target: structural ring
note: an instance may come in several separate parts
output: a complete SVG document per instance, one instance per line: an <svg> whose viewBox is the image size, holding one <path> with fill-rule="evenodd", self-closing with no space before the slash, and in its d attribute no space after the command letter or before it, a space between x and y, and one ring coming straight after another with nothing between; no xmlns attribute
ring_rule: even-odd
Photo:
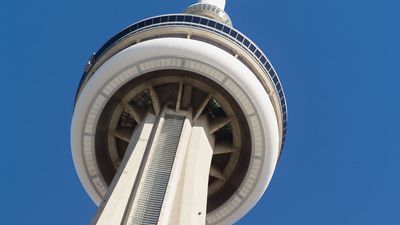
<svg viewBox="0 0 400 225"><path fill-rule="evenodd" d="M205 76L219 84L234 97L241 107L245 114L251 130L252 153L250 165L244 181L233 196L223 205L207 215L207 224L232 224L246 214L254 205L262 195L268 185L274 171L279 155L279 136L277 120L272 104L262 85L251 71L236 58L215 46L195 40L174 38L161 38L139 43L124 50L112 57L97 70L85 86L77 100L71 129L73 156L75 165L82 183L89 194L96 203L100 204L107 188L99 172L95 156L93 140L99 116L109 97L123 85L136 77L148 72L165 69L176 69L192 71Z"/></svg>

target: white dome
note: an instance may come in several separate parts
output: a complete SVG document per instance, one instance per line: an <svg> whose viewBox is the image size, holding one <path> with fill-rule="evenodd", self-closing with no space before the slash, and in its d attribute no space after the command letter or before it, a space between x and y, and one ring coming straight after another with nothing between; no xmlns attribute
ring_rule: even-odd
<svg viewBox="0 0 400 225"><path fill-rule="evenodd" d="M224 0L199 0L199 3L208 4L214 5L221 9L224 9L225 7L226 1Z"/></svg>

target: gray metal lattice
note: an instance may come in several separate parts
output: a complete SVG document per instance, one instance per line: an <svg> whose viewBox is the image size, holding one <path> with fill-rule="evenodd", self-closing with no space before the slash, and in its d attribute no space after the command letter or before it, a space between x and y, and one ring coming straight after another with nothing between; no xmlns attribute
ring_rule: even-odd
<svg viewBox="0 0 400 225"><path fill-rule="evenodd" d="M143 107L148 108L152 103L149 91L150 90L146 89L144 90L134 97L133 102L135 104L139 106L139 107Z"/></svg>
<svg viewBox="0 0 400 225"><path fill-rule="evenodd" d="M137 193L138 199L137 204L135 208L132 225L156 225L158 221L165 194L168 184L170 175L173 165L185 117L166 115L164 123L159 134L159 138L155 143L154 151L148 162L148 171L143 175L143 179L140 183L140 192Z"/></svg>

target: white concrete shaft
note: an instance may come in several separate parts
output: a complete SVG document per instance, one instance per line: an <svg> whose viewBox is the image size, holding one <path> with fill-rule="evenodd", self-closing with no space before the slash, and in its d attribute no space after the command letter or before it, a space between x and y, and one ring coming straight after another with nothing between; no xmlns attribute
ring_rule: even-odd
<svg viewBox="0 0 400 225"><path fill-rule="evenodd" d="M206 128L206 123L203 119L200 126L193 126L190 133L186 133L182 140L182 146L180 158L181 162L177 162L177 166L173 172L174 176L171 177L170 184L168 191L169 192L165 199L165 206L161 214L165 216L165 219L160 218L160 225L202 225L206 224L208 184L209 174L213 152L213 146L214 142L213 137L209 136L208 128Z"/></svg>
<svg viewBox="0 0 400 225"><path fill-rule="evenodd" d="M223 10L224 10L226 2L226 0L199 0L199 3L208 4L214 5Z"/></svg>
<svg viewBox="0 0 400 225"><path fill-rule="evenodd" d="M142 161L145 150L150 138L151 131L156 120L155 116L152 114L148 114L141 125L132 136L122 163L110 186L103 202L98 209L95 217L92 222L92 225L111 225L120 224L123 219L125 210L128 205L128 203L140 167L140 163L136 163Z"/></svg>
<svg viewBox="0 0 400 225"><path fill-rule="evenodd" d="M175 112L167 109L170 114L176 114L180 116L186 116L182 129L171 173L166 191L163 200L162 207L159 214L158 225L206 225L207 205L207 196L209 173L213 152L214 139L209 133L206 119L200 117L195 126L192 125L191 116L192 112ZM147 187L143 187L143 181L149 170L149 162L155 153L154 147L159 139L161 127L163 127L166 113L164 111L160 116L157 126L153 126L157 118L152 114L147 115L142 126L133 134L125 157L109 189L106 199L99 208L91 225L111 225L118 224L125 225L136 224L135 216L142 205L138 202L140 196ZM143 162L146 154L145 151L149 151L147 161ZM140 176L140 167L143 167L143 171L142 176ZM155 133L153 139L151 133Z"/></svg>

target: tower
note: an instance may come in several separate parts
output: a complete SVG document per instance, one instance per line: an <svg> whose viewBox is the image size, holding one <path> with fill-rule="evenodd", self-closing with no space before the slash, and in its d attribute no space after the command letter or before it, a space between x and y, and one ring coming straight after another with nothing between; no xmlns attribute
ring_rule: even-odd
<svg viewBox="0 0 400 225"><path fill-rule="evenodd" d="M133 24L110 39L89 59L77 92L71 131L72 154L77 172L84 187L92 199L99 207L92 224L232 224L246 214L255 204L267 188L277 163L285 140L287 116L287 108L282 86L274 69L262 51L248 38L233 27L231 20L224 10L225 0L200 0L197 4L191 5L182 14L171 14L152 17Z"/></svg>

